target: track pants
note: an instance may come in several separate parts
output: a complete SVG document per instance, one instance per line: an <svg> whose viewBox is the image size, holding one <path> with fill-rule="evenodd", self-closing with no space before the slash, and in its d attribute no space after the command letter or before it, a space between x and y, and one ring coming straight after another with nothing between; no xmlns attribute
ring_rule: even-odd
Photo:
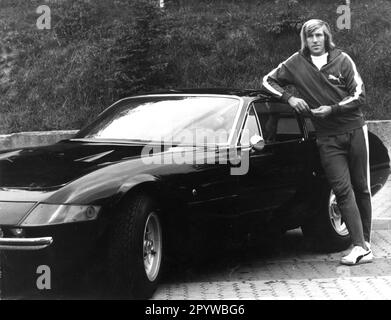
<svg viewBox="0 0 391 320"><path fill-rule="evenodd" d="M323 168L328 181L336 196L338 205L349 232L354 245L365 246L364 241L370 242L370 238L372 217L369 160L369 154L368 131L366 124L364 127L353 130L343 134L318 138L317 143Z"/></svg>

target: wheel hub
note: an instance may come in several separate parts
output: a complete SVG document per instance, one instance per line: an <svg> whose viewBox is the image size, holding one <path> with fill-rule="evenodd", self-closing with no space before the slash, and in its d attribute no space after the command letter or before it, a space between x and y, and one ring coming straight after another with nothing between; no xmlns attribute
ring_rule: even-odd
<svg viewBox="0 0 391 320"><path fill-rule="evenodd" d="M331 191L330 195L329 204L329 216L331 224L336 232L341 236L345 236L349 234L346 225L343 220L341 212L338 206L337 201L335 194Z"/></svg>
<svg viewBox="0 0 391 320"><path fill-rule="evenodd" d="M150 281L154 281L159 273L162 253L162 241L161 228L159 220L156 214L152 212L148 216L146 222L144 231L143 252L144 267L147 276Z"/></svg>

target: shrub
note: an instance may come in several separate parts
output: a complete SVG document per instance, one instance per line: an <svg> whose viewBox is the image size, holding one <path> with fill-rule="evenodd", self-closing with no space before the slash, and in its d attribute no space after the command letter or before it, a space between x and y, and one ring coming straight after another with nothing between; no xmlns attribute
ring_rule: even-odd
<svg viewBox="0 0 391 320"><path fill-rule="evenodd" d="M171 79L166 72L169 64L166 49L167 28L164 22L163 12L154 4L146 0L137 0L131 6L135 20L119 28L113 44L113 48L109 51L114 55L115 71L113 77L114 85L120 97L167 86Z"/></svg>
<svg viewBox="0 0 391 320"><path fill-rule="evenodd" d="M368 105L364 112L369 119L391 119L391 105L390 79L391 3L386 0L352 2L352 30L340 30L336 28L336 8L344 1L274 0L199 0L169 0L164 10L158 9L156 0L73 0L53 0L49 2L52 12L52 30L39 31L35 28L36 14L35 9L42 1L0 0L0 45L12 51L12 59L7 62L7 71L11 67L11 73L0 80L0 132L6 133L24 130L75 129L86 123L100 111L116 100L124 96L162 88L199 87L222 87L259 88L263 76L300 47L298 33L301 23L311 18L319 18L328 21L333 29L336 43L350 54L356 63L366 85Z"/></svg>
<svg viewBox="0 0 391 320"><path fill-rule="evenodd" d="M71 1L67 1L61 2L57 9L54 11L53 20L56 21L54 28L55 35L60 43L64 45L82 39L87 39L90 35L90 31L92 30L103 21L105 21L105 13L101 4L101 1L95 2L84 0L73 0Z"/></svg>

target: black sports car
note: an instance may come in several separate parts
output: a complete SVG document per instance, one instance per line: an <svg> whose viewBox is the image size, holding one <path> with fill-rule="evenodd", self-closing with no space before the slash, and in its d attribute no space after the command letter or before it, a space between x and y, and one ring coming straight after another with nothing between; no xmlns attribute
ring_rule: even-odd
<svg viewBox="0 0 391 320"><path fill-rule="evenodd" d="M100 114L96 120L78 132L74 138L48 146L0 151L0 244L3 273L3 294L19 287L12 281L23 279L33 287L37 285L41 266L47 266L54 277L70 267L76 270L86 269L87 262L94 260L107 271L107 286L116 294L123 294L132 298L149 298L156 288L167 256L179 256L190 246L196 246L204 232L211 231L217 243L220 239L239 238L274 230L281 232L301 226L305 235L315 240L318 245L327 250L345 249L350 243L349 234L339 212L335 198L323 175L315 142L316 138L310 117L299 116L287 105L273 99L261 92L249 90L210 89L173 91L132 97L120 100ZM390 171L388 151L378 137L369 133L372 194L384 186Z"/></svg>

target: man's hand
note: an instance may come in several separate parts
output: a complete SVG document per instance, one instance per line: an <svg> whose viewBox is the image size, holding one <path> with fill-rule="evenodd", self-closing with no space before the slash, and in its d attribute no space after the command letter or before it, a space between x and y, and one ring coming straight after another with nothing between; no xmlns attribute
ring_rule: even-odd
<svg viewBox="0 0 391 320"><path fill-rule="evenodd" d="M292 96L287 101L289 105L299 113L306 113L310 112L310 109L307 103L302 99Z"/></svg>
<svg viewBox="0 0 391 320"><path fill-rule="evenodd" d="M321 106L319 107L311 110L313 115L316 117L323 118L324 118L331 114L332 110L331 106Z"/></svg>

